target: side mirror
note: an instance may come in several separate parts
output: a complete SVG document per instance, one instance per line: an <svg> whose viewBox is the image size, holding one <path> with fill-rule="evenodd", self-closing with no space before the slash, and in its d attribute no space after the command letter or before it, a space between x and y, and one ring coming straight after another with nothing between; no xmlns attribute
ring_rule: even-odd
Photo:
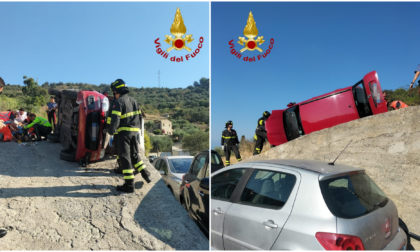
<svg viewBox="0 0 420 252"><path fill-rule="evenodd" d="M209 190L209 178L204 178L200 180L200 186L201 188Z"/></svg>
<svg viewBox="0 0 420 252"><path fill-rule="evenodd" d="M166 173L164 171L160 170L158 170L161 175L166 175Z"/></svg>

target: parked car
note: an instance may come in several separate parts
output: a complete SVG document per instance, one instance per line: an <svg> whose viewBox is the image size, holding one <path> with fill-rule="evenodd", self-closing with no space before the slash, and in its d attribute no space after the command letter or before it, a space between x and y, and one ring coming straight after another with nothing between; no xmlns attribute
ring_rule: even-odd
<svg viewBox="0 0 420 252"><path fill-rule="evenodd" d="M222 168L224 168L224 165L222 160L220 156L216 151L212 150L211 151L211 173L213 173Z"/></svg>
<svg viewBox="0 0 420 252"><path fill-rule="evenodd" d="M160 173L164 182L175 197L180 203L180 187L182 183L182 178L185 173L189 170L191 163L193 159L193 156L168 156L170 157L156 158L154 165L155 167Z"/></svg>
<svg viewBox="0 0 420 252"><path fill-rule="evenodd" d="M209 162L209 150L204 150L195 155L188 172L183 176L180 191L181 195L180 198L182 206L186 209L190 216L197 224L204 234L208 237L209 231L209 169L210 171Z"/></svg>
<svg viewBox="0 0 420 252"><path fill-rule="evenodd" d="M79 162L82 166L86 166L90 162L98 161L104 157L105 153L105 142L106 134L104 132L106 113L109 107L109 100L105 95L96 91L83 91L75 89L61 90L53 89L49 89L49 95L56 95L56 101L58 105L57 125L53 135L48 136L49 140L55 142L59 141L65 149L60 154L60 158L67 161L74 161Z"/></svg>
<svg viewBox="0 0 420 252"><path fill-rule="evenodd" d="M266 123L267 137L271 145L277 146L307 134L337 125L368 116L387 112L387 105L384 98L376 70L365 75L363 79L354 85L346 88L339 89L334 91L305 101L297 104L289 103L288 108L281 110L273 110L271 115Z"/></svg>
<svg viewBox="0 0 420 252"><path fill-rule="evenodd" d="M240 250L251 249L274 250L405 250L407 243L407 236L399 226L398 212L396 206L362 169L337 164L332 165L319 161L295 160L266 160L256 162L240 163L226 167L212 174L211 197L212 216L211 221L211 247L217 250Z"/></svg>

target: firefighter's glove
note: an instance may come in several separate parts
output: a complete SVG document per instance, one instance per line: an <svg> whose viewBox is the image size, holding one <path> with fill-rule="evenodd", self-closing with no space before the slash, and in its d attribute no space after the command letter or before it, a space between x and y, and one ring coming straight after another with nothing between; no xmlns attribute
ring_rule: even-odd
<svg viewBox="0 0 420 252"><path fill-rule="evenodd" d="M225 146L223 144L222 146L222 150L224 151L225 150Z"/></svg>
<svg viewBox="0 0 420 252"><path fill-rule="evenodd" d="M146 182L149 183L151 182L150 177L150 173L145 169L143 169L140 171L141 175Z"/></svg>

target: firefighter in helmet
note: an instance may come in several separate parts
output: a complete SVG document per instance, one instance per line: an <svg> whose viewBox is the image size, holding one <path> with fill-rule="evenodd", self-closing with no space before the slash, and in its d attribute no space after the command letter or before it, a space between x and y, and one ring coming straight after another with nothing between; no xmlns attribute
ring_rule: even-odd
<svg viewBox="0 0 420 252"><path fill-rule="evenodd" d="M111 120L107 119L108 124L108 133L114 136L114 146L116 147L119 160L119 170L117 167L117 172L121 172L124 176L125 183L121 186L117 186L118 191L134 193L134 177L133 168L139 172L147 183L151 183L150 174L145 168L145 166L140 158L138 137L141 124L141 111L136 101L131 97L127 95L129 92L128 87L122 79L118 79L111 84L111 89L114 94L115 99L112 103L111 110Z"/></svg>
<svg viewBox="0 0 420 252"><path fill-rule="evenodd" d="M267 132L265 127L265 123L266 121L270 116L271 115L270 112L266 111L265 110L262 117L258 119L257 128L256 127L254 138L256 141L255 147L253 155L257 155L260 154L263 148L263 145L267 137Z"/></svg>
<svg viewBox="0 0 420 252"><path fill-rule="evenodd" d="M228 166L230 165L230 156L232 151L233 151L236 157L238 162L242 161L239 151L239 143L238 136L236 132L232 127L233 127L233 123L232 121L228 121L225 125L226 130L223 131L222 134L221 142L222 148L225 152L226 162L225 160L225 165Z"/></svg>

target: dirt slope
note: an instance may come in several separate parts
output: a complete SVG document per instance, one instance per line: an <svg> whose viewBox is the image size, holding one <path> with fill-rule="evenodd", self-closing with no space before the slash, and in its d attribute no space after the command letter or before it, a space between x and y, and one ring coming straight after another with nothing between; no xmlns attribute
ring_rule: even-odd
<svg viewBox="0 0 420 252"><path fill-rule="evenodd" d="M109 172L115 165L115 159L94 164L88 169L80 169L77 164L60 160L59 155L62 145L44 142L32 147L24 147L12 142L0 142L0 227L6 227L9 231L6 237L0 239L0 250L173 250L208 250L208 241L182 207L171 194L162 181L159 173L146 161L147 167L152 174L152 183L144 184L140 174L136 175L135 186L136 194L121 194L115 190L115 186L123 183L123 177Z"/></svg>
<svg viewBox="0 0 420 252"><path fill-rule="evenodd" d="M411 232L420 234L420 105L361 119L309 134L277 147L271 149L261 155L249 158L245 162L254 160L267 159L309 159L327 161L333 161L348 143L353 140L349 146L337 161L337 163L364 168L368 174L397 205L400 217L404 220ZM420 242L413 241L413 245L416 249L420 249Z"/></svg>

